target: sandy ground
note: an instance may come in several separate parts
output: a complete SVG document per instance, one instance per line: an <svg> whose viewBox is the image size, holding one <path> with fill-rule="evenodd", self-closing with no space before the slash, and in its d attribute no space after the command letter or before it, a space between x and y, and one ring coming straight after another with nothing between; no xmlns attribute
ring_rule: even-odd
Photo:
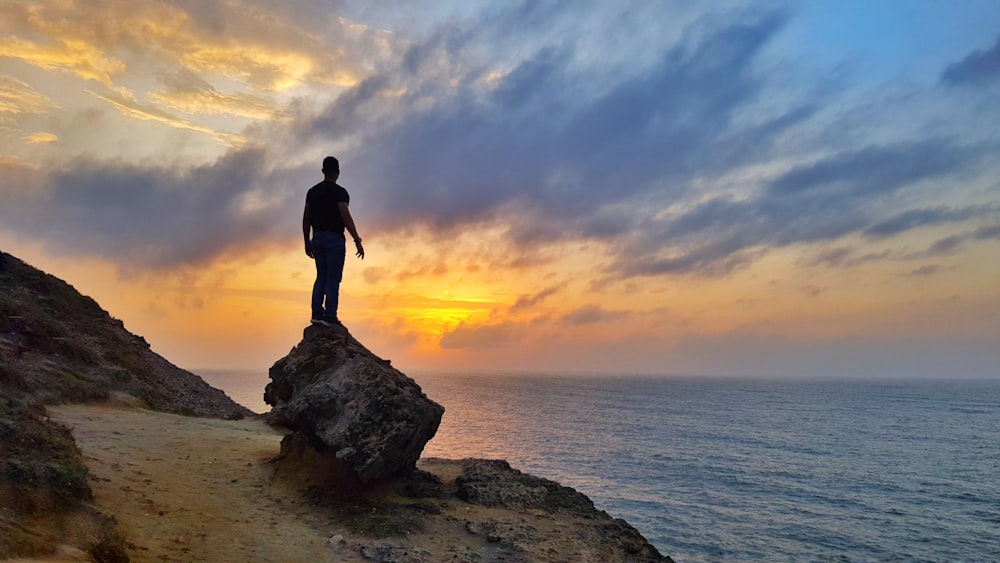
<svg viewBox="0 0 1000 563"><path fill-rule="evenodd" d="M614 555L606 550L608 521L589 515L554 515L539 509L513 509L470 504L453 496L415 499L386 491L360 502L352 497L313 502L305 492L315 475L288 460L277 462L282 434L257 418L233 421L180 416L125 406L99 405L66 405L47 408L51 417L71 428L89 469L97 506L117 520L126 539L126 552L134 562L320 562L391 561L406 563L445 562L594 562L656 560ZM422 458L417 467L435 475L446 487L453 486L464 465L461 461ZM384 532L383 523L396 531Z"/></svg>
<svg viewBox="0 0 1000 563"><path fill-rule="evenodd" d="M360 554L328 546L328 539L341 531L323 519L322 513L307 505L294 484L276 478L275 468L267 462L277 455L282 435L257 418L234 421L186 417L139 409L108 406L72 405L48 408L50 416L71 428L91 473L96 503L117 519L128 542L128 554L133 561L364 561Z"/></svg>

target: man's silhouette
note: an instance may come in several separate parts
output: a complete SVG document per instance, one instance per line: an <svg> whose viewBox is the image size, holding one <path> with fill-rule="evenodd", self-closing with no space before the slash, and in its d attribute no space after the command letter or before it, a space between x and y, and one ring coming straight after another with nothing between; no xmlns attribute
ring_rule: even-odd
<svg viewBox="0 0 1000 563"><path fill-rule="evenodd" d="M345 228L352 236L357 249L356 256L363 259L365 254L361 239L349 210L350 197L346 189L336 183L340 173L339 160L329 155L323 161L324 180L310 189L307 194L302 223L306 254L316 261L317 275L313 288L311 303L312 312L311 323L327 326L341 325L338 315L339 290L346 254Z"/></svg>

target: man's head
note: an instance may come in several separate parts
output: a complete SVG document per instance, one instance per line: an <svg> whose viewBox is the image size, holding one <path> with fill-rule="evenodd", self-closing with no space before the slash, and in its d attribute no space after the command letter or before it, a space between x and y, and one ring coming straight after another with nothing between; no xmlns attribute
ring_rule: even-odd
<svg viewBox="0 0 1000 563"><path fill-rule="evenodd" d="M336 178L339 174L340 171L338 159L332 156L328 156L323 160L323 164L322 171L326 177L331 177Z"/></svg>

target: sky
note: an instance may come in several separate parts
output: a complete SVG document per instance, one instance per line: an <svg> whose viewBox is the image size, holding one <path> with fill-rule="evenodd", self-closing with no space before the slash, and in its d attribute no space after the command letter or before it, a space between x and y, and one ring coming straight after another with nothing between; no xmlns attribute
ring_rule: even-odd
<svg viewBox="0 0 1000 563"><path fill-rule="evenodd" d="M1000 3L994 0L776 1L615 0L414 2L213 0L0 0L0 247L87 293L170 360L184 368L265 370L296 343L308 321L314 266L302 249L301 219L306 190L321 180L321 158L335 154L367 254L363 262L348 255L339 314L356 338L403 370L834 377L1000 377Z"/></svg>

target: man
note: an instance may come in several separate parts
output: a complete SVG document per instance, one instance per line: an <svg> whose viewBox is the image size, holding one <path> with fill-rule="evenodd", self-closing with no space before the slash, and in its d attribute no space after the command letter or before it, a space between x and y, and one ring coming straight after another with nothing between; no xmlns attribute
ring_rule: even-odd
<svg viewBox="0 0 1000 563"><path fill-rule="evenodd" d="M307 193L302 224L306 254L315 260L317 273L313 288L311 303L312 312L311 323L327 326L343 325L337 315L340 285L346 254L345 228L351 235L356 246L356 256L363 259L365 254L361 239L349 210L349 195L346 189L336 183L340 173L339 160L329 155L323 161L324 180L310 189ZM313 235L310 241L310 229Z"/></svg>

